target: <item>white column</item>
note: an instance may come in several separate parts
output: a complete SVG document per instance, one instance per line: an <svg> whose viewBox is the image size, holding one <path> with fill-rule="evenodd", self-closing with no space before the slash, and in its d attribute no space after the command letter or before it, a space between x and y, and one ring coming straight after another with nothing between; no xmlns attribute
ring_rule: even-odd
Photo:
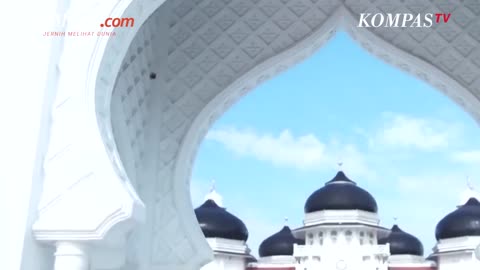
<svg viewBox="0 0 480 270"><path fill-rule="evenodd" d="M89 270L89 261L86 246L80 243L76 242L57 242L56 246L54 270Z"/></svg>

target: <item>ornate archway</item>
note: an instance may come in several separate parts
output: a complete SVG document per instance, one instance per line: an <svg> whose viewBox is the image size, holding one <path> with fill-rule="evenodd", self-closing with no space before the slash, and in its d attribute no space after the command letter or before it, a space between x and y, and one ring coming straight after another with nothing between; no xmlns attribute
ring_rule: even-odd
<svg viewBox="0 0 480 270"><path fill-rule="evenodd" d="M123 256L130 268L149 269L195 269L212 258L208 247L196 223L189 195L190 174L197 147L211 124L235 102L257 85L296 64L316 51L340 28L344 29L361 45L371 53L429 83L450 97L480 122L480 4L466 0L461 3L422 1L286 0L226 0L220 1L158 0L154 1L122 1L117 4L103 3L86 18L77 20L77 25L101 21L106 17L133 17L136 21L135 29L119 29L115 37L85 41L79 54L78 43L66 42L61 63L57 104L53 110L55 120L46 165L45 187L38 220L34 228L38 240L72 242L83 240L99 243L102 250L117 250L116 256ZM450 22L429 28L357 28L360 12L388 12L435 13L439 11L453 14ZM93 214L86 219L70 212L73 207ZM79 124L84 133L80 136L71 130L78 130ZM89 202L77 203L83 198L90 198ZM115 265L120 266L125 262L119 259ZM107 195L113 198L106 203L104 199ZM67 221L58 223L58 216Z"/></svg>

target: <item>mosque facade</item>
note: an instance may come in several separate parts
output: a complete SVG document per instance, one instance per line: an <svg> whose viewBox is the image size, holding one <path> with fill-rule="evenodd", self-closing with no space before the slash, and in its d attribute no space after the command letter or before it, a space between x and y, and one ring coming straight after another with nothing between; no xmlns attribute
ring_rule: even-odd
<svg viewBox="0 0 480 270"><path fill-rule="evenodd" d="M479 196L471 189L463 195L464 199L456 209L439 221L435 229L436 245L432 248L432 252L427 255L421 242L417 237L403 230L399 223L390 228L381 227L377 203L373 196L350 179L340 169L335 177L308 197L305 204L303 226L292 230L287 224L265 239L258 248L258 256L252 254L247 244L248 230L243 221L224 208L222 198L213 188L205 198L205 202L194 211L202 231L214 253L214 260L202 268L202 270L315 270L319 269L332 270L467 270L480 269L480 207Z"/></svg>

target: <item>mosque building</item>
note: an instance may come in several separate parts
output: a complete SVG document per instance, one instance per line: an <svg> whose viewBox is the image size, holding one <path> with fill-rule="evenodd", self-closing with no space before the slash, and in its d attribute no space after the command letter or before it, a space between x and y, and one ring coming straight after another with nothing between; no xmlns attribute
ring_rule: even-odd
<svg viewBox="0 0 480 270"><path fill-rule="evenodd" d="M455 210L447 215L437 224L435 234L437 241L432 253L425 257L424 247L418 238L401 229L400 225L396 224L390 229L380 226L377 204L373 196L350 179L340 169L335 177L309 196L305 203L303 227L292 229L286 224L277 232L268 237L260 244L256 258L247 246L248 230L242 220L226 210L223 206L222 198L213 187L202 205L194 210L201 228L214 254L214 260L202 268L202 270L336 270L463 270L480 269L480 195L472 187L463 195L462 204Z"/></svg>

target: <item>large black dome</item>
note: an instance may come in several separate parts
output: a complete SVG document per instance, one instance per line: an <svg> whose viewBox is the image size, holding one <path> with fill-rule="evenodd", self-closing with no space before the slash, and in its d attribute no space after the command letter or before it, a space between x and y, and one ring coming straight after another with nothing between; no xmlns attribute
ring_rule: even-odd
<svg viewBox="0 0 480 270"><path fill-rule="evenodd" d="M280 231L272 235L264 240L260 245L259 249L259 253L260 257L277 256L282 256L280 255L289 256L293 255L293 244L300 244L301 240L295 238L292 233L288 226L284 226Z"/></svg>
<svg viewBox="0 0 480 270"><path fill-rule="evenodd" d="M414 236L401 230L396 224L391 229L390 234L386 237L378 240L378 244L382 244L390 243L390 251L391 255L412 255L423 256L424 252L423 246L421 242Z"/></svg>
<svg viewBox="0 0 480 270"><path fill-rule="evenodd" d="M355 182L351 180L345 175L343 171L339 171L335 177L324 185L325 186L312 193L306 202L304 209L305 213L309 213L324 210L360 210L377 213L378 209L377 204L372 195L365 190L357 186Z"/></svg>
<svg viewBox="0 0 480 270"><path fill-rule="evenodd" d="M200 226L205 237L210 238L215 238L213 237L246 241L248 238L248 231L244 223L238 218L219 206L212 200L208 200L203 204L194 210Z"/></svg>
<svg viewBox="0 0 480 270"><path fill-rule="evenodd" d="M446 216L437 224L435 234L437 240L444 239L460 237L465 236L480 236L480 202L474 198L470 198L465 204L457 209Z"/></svg>

